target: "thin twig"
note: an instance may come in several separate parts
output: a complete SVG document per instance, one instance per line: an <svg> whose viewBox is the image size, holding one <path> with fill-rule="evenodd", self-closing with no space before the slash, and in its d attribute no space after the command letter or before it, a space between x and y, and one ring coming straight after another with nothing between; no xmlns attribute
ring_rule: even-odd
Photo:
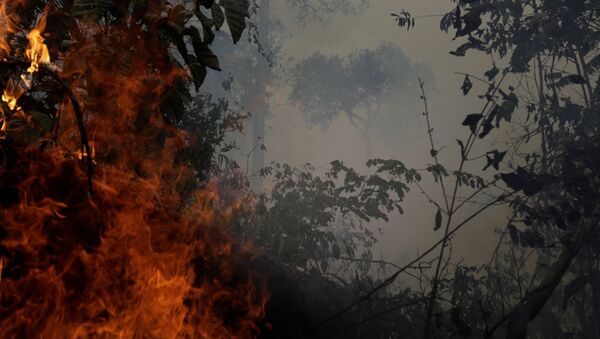
<svg viewBox="0 0 600 339"><path fill-rule="evenodd" d="M45 71L63 87L69 98L75 114L80 135L81 143L83 146L87 155L86 158L87 169L88 185L88 191L91 196L93 193L93 180L94 172L92 155L92 151L83 119L83 112L77 98L69 85L65 83L61 76L49 67L45 67Z"/></svg>
<svg viewBox="0 0 600 339"><path fill-rule="evenodd" d="M432 252L445 241L446 236L438 241L428 249L420 255L404 266L403 266L370 291L346 307L325 319L315 326L314 330L316 330L339 317L370 298L377 292L393 283L398 276L407 269L412 267ZM513 191L507 194L502 195L479 209L449 231L448 236L452 235L458 231L481 213L497 203L517 193L517 191Z"/></svg>
<svg viewBox="0 0 600 339"><path fill-rule="evenodd" d="M81 143L87 154L86 161L87 165L88 187L88 191L91 196L93 193L93 178L94 172L92 156L92 152L83 119L83 112L78 100L69 85L67 85L60 75L54 71L50 66L42 67L48 75L60 84L62 88L67 94L71 102L75 114L80 135ZM22 67L26 67L30 65L30 62L20 61L5 61L0 63L2 65Z"/></svg>
<svg viewBox="0 0 600 339"><path fill-rule="evenodd" d="M427 301L427 297L422 297L424 298L417 299L407 303L398 305L392 307L377 313L364 319L349 325L349 327L354 327L359 326L367 322L382 316L389 313L403 308L412 306L416 305L425 301Z"/></svg>

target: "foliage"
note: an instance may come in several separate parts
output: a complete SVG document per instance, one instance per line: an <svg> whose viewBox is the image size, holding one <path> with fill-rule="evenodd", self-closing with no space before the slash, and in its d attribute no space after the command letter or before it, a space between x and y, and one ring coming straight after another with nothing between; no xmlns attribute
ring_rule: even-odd
<svg viewBox="0 0 600 339"><path fill-rule="evenodd" d="M79 0L71 2L54 2L35 0L18 5L8 4L5 10L9 16L20 19L11 30L19 31L35 26L39 14L46 10L47 27L44 40L55 59L60 52L64 57L64 68L73 73L64 75L68 77L83 75L88 89L97 89L89 91L91 100L100 96L102 87L107 85L105 79L92 78L91 73L78 74L81 68L107 67L110 62L116 73L125 76L132 73L132 55L137 53L145 55L147 44L157 42L153 57L154 67L177 69L182 61L188 69L188 75L198 90L204 81L208 68L220 70L219 61L209 47L214 38L214 30L219 30L224 22L228 23L235 43L245 26L244 21L248 14L248 2L243 0L229 0L218 3L211 1L195 1L192 7L182 4L174 4L157 1L99 1ZM32 113L32 118L35 123L30 129L16 127L23 124L23 120L17 116L7 118L12 126L11 130L22 135L34 133L45 135L52 131L57 120L57 96L62 96L61 92L48 78L38 77L35 86L36 91L47 95L25 95L20 98L19 105L40 114ZM189 99L188 90L183 76L164 96L162 109L167 119L181 120L184 113L184 102ZM104 61L107 65L82 65L81 61L99 54L105 55ZM6 43L18 46L24 50L24 42L15 35L8 34ZM89 36L93 29L84 31L79 27L96 27L98 32L104 32L100 27L108 27L112 30ZM190 21L194 15L202 24L198 27ZM77 56L69 52L76 47L78 51ZM179 53L171 53L173 46ZM147 73L157 72L149 68Z"/></svg>
<svg viewBox="0 0 600 339"><path fill-rule="evenodd" d="M263 170L263 175L273 177L274 181L271 191L259 197L255 215L243 225L241 231L246 239L255 241L256 245L266 248L268 253L288 264L306 271L314 270L326 274L331 266L340 266L341 262L333 263L341 257L354 258L365 261L363 265L359 265L364 273L370 269L369 261L373 259L370 249L376 239L374 233L365 224L374 221L388 221L388 214L394 211L404 212L400 205L409 189L407 185L420 180L420 176L416 171L406 168L402 163L392 160L372 160L366 165L375 172L369 175L362 175L338 161L331 162L331 168L322 176L316 176L314 167L308 165L298 168L293 168L285 164L276 164Z"/></svg>
<svg viewBox="0 0 600 339"><path fill-rule="evenodd" d="M371 136L377 131L383 131L387 140L396 136L401 123L406 123L405 117L398 113L398 107L405 107L406 112L410 111L416 95L414 83L418 77L432 78L428 66L411 62L399 47L391 43L385 43L373 50L359 50L344 58L335 55L327 56L316 52L311 56L299 62L292 71L290 82L292 90L288 99L300 108L307 123L312 126L328 127L339 115L345 115L367 140L367 152L370 157L369 143Z"/></svg>
<svg viewBox="0 0 600 339"><path fill-rule="evenodd" d="M469 141L476 137L484 139L518 120L520 132L513 132L510 167L495 175L511 192L508 197L499 196L512 207L513 215L505 231L510 241L501 243L495 253L506 251L510 254L502 260L514 260L514 252L529 248L538 264L527 287L519 286L519 291L503 295L514 303L509 310L491 306L470 312L473 328L483 328L488 337L504 326L508 337L525 337L529 326L538 316L558 318L555 291L561 289L561 280L569 274L580 276L564 287L567 300L573 296L595 271L598 250L597 207L600 203L598 165L592 158L598 151L598 83L592 80L600 75L596 67L598 56L600 8L596 1L576 1L506 2L498 1L484 2L458 1L454 10L442 17L441 28L447 31L453 29L457 40L463 43L451 54L461 57L469 51L481 51L508 59L508 67L501 73L495 64L484 75L489 81L467 75L462 84L463 95L468 95L474 87L471 80L476 78L487 83L488 89L481 97L488 102L482 113L468 114L462 124L470 129ZM597 330L580 318L577 330L570 329L562 323L552 329L530 326L534 330L542 332L544 337L575 333L579 336L598 336ZM491 150L486 155L486 168L501 169L507 151ZM534 85L528 88L520 81L516 87L503 85L511 76L534 79ZM478 293L492 294L503 286L499 281L499 286L489 286ZM505 266L488 271L487 279L506 270ZM590 312L597 312L598 306L594 301L582 307ZM463 159L471 147L459 140ZM592 299L597 297L598 290L590 289ZM586 267L581 272L577 266Z"/></svg>

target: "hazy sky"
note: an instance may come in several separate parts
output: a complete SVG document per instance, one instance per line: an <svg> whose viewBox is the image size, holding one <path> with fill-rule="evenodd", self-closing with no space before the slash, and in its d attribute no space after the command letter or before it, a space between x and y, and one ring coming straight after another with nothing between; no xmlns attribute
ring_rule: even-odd
<svg viewBox="0 0 600 339"><path fill-rule="evenodd" d="M440 156L451 169L457 162L459 153L456 138L467 139L468 129L460 125L466 114L480 112L483 102L474 95L464 97L460 90L463 77L453 72L462 72L480 75L492 66L491 57L484 55L468 55L462 58L455 57L447 53L460 45L449 35L439 30L439 17L417 19L417 26L409 32L397 26L390 14L405 9L415 16L443 14L453 7L450 0L411 1L389 0L371 0L370 7L356 16L337 17L324 24L312 24L301 27L289 24L290 38L285 40L284 49L288 57L298 60L311 55L316 51L326 54L346 55L357 49L374 49L385 41L399 45L413 62L427 63L431 66L438 92L428 94L432 122L438 144L437 148L442 150ZM300 113L286 101L287 93L286 88L272 88L273 95L270 101L272 117L267 120L266 141L267 152L265 160L298 164L309 162L318 167L327 167L330 161L338 159L358 168L364 164L364 144L360 135L342 115L328 130L308 129ZM378 224L384 232L377 249L387 260L400 263L413 257L419 250L423 251L442 236L442 231L433 232L435 210L418 190L413 190L404 205L405 215L392 217L391 222ZM424 168L432 162L429 153L430 148L421 111L417 111L406 119L411 119L410 127L399 130L402 142L393 146L374 143L374 157L399 159L409 167ZM492 230L505 224L505 213L501 210L486 213L464 229L454 240L454 259L463 257L468 261L480 262L486 260L493 249L496 237ZM281 13L284 1L271 1L272 13ZM440 198L438 186L425 184L425 188L434 196ZM477 162L469 170L479 173L485 163ZM484 92L484 87L474 87L474 92ZM491 139L480 150L489 150ZM293 22L291 18L282 17L284 22Z"/></svg>

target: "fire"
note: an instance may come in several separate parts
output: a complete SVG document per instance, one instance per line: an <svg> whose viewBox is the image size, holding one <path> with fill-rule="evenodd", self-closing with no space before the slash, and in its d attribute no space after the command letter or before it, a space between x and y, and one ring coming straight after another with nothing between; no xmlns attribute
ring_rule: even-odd
<svg viewBox="0 0 600 339"><path fill-rule="evenodd" d="M81 148L76 154L78 159L81 160L83 160L88 157L88 155L85 149ZM91 156L92 162L96 156L95 151L95 145L93 141L90 141L89 144L90 144L91 152Z"/></svg>
<svg viewBox="0 0 600 339"><path fill-rule="evenodd" d="M33 74L38 72L40 64L50 64L50 56L48 48L44 42L44 39L38 29L33 29L28 35L29 46L26 51L26 55L31 62L30 66L27 70L28 73Z"/></svg>
<svg viewBox="0 0 600 339"><path fill-rule="evenodd" d="M31 63L27 70L27 74L22 74L20 77L20 81L16 86L11 83L7 87L2 95L2 99L8 106L11 111L20 110L18 106L18 101L21 95L31 88L32 76L39 71L40 65L49 65L51 62L49 51L47 46L44 42L42 35L38 28L34 28L27 34L28 46L25 55ZM40 26L45 26L45 20L41 20Z"/></svg>
<svg viewBox="0 0 600 339"><path fill-rule="evenodd" d="M195 170L180 160L180 152L189 146L192 138L166 123L161 111L161 102L170 88L188 76L182 68L172 63L168 56L158 53L162 37L149 35L140 40L139 31L125 24L111 28L117 38L111 39L93 29L85 31L77 47L64 52L45 45L45 22L30 31L17 31L12 23L19 22L2 2L0 6L0 53L6 52L6 60L28 60L24 77L17 74L5 84L3 100L10 110L1 109L0 151L9 146L14 152L0 155L0 338L51 338L226 338L255 336L264 315L267 293L263 281L247 267L253 255L249 249L236 245L222 230L230 222L235 206L222 206L215 184L194 193L192 200L183 188L193 178ZM74 108L66 97L35 97L25 93L41 85L50 93L62 85L45 73L50 64L50 55L57 55L58 73L70 87L85 114L85 128L95 138L90 154L82 150ZM33 134L11 135L15 116L25 124L38 114L30 107L43 107L61 120L52 131L40 136ZM4 43L17 33L28 37L28 45L24 56ZM89 194L84 160L89 157L95 161L93 196ZM55 100L44 106L34 100ZM26 4L25 0L12 0L13 4ZM13 136L3 140L3 133Z"/></svg>

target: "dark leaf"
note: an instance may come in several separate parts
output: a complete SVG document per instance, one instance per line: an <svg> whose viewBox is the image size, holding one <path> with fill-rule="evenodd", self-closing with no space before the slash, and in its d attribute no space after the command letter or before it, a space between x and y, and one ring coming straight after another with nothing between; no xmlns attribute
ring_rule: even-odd
<svg viewBox="0 0 600 339"><path fill-rule="evenodd" d="M516 227L512 224L509 224L507 227L510 236L512 241L515 245L520 243L519 237L519 233L520 233Z"/></svg>
<svg viewBox="0 0 600 339"><path fill-rule="evenodd" d="M469 114L465 119L462 124L464 126L469 126L470 129L472 134L476 133L478 122L482 119L483 115L481 114Z"/></svg>
<svg viewBox="0 0 600 339"><path fill-rule="evenodd" d="M31 117L37 128L41 135L50 132L54 126L55 121L53 117L47 114L35 111L30 111L29 114Z"/></svg>
<svg viewBox="0 0 600 339"><path fill-rule="evenodd" d="M216 31L220 30L225 20L225 16L221 8L218 4L214 4L211 8L212 18L214 25Z"/></svg>
<svg viewBox="0 0 600 339"><path fill-rule="evenodd" d="M237 43L240 39L242 34L246 27L246 18L249 17L249 4L248 0L221 0L221 3L225 10L225 17L231 33L234 43Z"/></svg>
<svg viewBox="0 0 600 339"><path fill-rule="evenodd" d="M442 221L442 214L441 209L438 209L438 210L435 216L435 221L434 230L436 231L441 227Z"/></svg>
<svg viewBox="0 0 600 339"><path fill-rule="evenodd" d="M507 152L506 151L502 152L497 151L499 150L496 150L489 152L486 154L487 162L486 166L483 169L484 171L491 166L498 171L500 162L502 161L505 156Z"/></svg>
<svg viewBox="0 0 600 339"><path fill-rule="evenodd" d="M466 75L461 88L463 92L464 95L467 95L470 91L472 89L473 85L468 75Z"/></svg>
<svg viewBox="0 0 600 339"><path fill-rule="evenodd" d="M572 75L570 75L565 78L571 83L576 84L584 84L586 83L585 79L581 76L576 74Z"/></svg>
<svg viewBox="0 0 600 339"><path fill-rule="evenodd" d="M484 74L489 81L492 81L497 75L499 73L499 69L497 68L495 64L494 64L492 69L489 70L484 73L486 74Z"/></svg>

